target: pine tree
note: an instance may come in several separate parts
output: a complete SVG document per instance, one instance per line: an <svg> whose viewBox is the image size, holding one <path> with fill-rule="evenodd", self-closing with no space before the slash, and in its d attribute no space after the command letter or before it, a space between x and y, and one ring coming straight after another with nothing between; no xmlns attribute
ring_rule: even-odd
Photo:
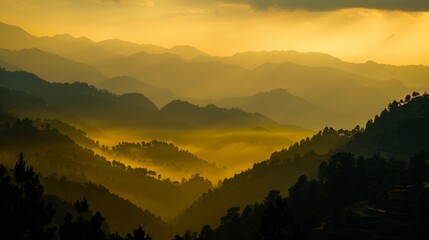
<svg viewBox="0 0 429 240"><path fill-rule="evenodd" d="M78 201L74 203L74 207L77 213L79 214L75 221L70 213L68 213L65 218L64 224L60 227L59 234L61 240L103 240L107 239L106 235L102 229L102 224L104 223L104 219L99 212L96 212L94 216L89 213L89 206L85 197L82 201Z"/></svg>
<svg viewBox="0 0 429 240"><path fill-rule="evenodd" d="M39 240L52 239L55 232L55 228L48 227L51 221L54 212L51 204L43 200L43 188L40 183L38 175L36 175L32 167L27 165L21 152L19 159L15 165L12 176L9 176L8 172L4 166L0 166L0 191L2 195L0 202L0 239L30 239Z"/></svg>

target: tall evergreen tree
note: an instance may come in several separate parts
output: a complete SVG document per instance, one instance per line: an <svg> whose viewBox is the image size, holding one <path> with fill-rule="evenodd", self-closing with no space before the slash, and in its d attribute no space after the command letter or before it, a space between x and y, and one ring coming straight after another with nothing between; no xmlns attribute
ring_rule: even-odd
<svg viewBox="0 0 429 240"><path fill-rule="evenodd" d="M43 193L43 188L40 183L38 175L36 175L32 167L27 165L21 152L19 159L15 165L12 176L10 176L7 170L4 166L0 166L0 191L3 195L0 199L0 239L28 239L41 240L52 239L55 233L55 228L49 227L54 212L51 204L42 199Z"/></svg>

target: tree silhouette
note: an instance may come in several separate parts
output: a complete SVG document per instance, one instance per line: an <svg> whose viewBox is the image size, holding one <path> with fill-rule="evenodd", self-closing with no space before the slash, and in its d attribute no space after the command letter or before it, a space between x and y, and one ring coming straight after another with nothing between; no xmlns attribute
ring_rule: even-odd
<svg viewBox="0 0 429 240"><path fill-rule="evenodd" d="M52 205L42 199L43 193L43 188L39 181L39 177L35 173L32 166L28 166L21 152L17 162L13 170L13 177L10 176L7 170L4 166L0 165L0 191L3 195L0 199L0 239L52 239L56 228L48 227L54 213Z"/></svg>
<svg viewBox="0 0 429 240"><path fill-rule="evenodd" d="M140 225L138 228L134 230L133 235L133 236L130 234L129 233L125 239L128 240L151 240L153 239L148 236L150 235L146 235L146 233L142 228Z"/></svg>
<svg viewBox="0 0 429 240"><path fill-rule="evenodd" d="M412 97L416 97L420 95L420 93L418 92L413 92L412 95Z"/></svg>
<svg viewBox="0 0 429 240"><path fill-rule="evenodd" d="M106 240L106 235L102 229L102 224L104 223L104 219L98 211L92 217L89 211L89 206L85 197L82 201L78 201L74 203L74 207L78 215L75 221L70 213L65 216L64 224L60 227L59 234L61 240Z"/></svg>
<svg viewBox="0 0 429 240"><path fill-rule="evenodd" d="M411 101L411 95L408 94L405 98L405 102L407 102L407 103Z"/></svg>
<svg viewBox="0 0 429 240"><path fill-rule="evenodd" d="M205 225L201 230L199 237L199 239L204 240L213 240L214 238L214 232L210 225Z"/></svg>
<svg viewBox="0 0 429 240"><path fill-rule="evenodd" d="M286 199L282 199L279 191L271 191L267 197L265 201L266 209L263 214L261 221L260 228L260 233L263 237L264 240L272 240L295 239L302 239L301 232L299 225L295 224L293 217Z"/></svg>

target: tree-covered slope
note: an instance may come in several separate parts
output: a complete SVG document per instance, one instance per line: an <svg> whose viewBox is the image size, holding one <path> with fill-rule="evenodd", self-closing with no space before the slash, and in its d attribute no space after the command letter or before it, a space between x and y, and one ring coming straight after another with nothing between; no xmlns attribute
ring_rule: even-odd
<svg viewBox="0 0 429 240"><path fill-rule="evenodd" d="M29 119L19 120L8 119L10 120L1 124L0 133L0 158L1 162L11 166L18 153L23 152L28 156L29 162L41 173L46 176L54 174L58 176L65 176L72 181L83 182L91 181L107 187L110 191L128 199L142 208L147 209L164 217L170 217L174 215L194 199L195 195L207 190L211 186L205 182L189 180L193 185L186 182L174 184L169 180L157 179L142 168L132 168L115 161L109 161L93 152L78 145L70 138L62 134L48 125L44 124L42 129L36 128Z"/></svg>
<svg viewBox="0 0 429 240"><path fill-rule="evenodd" d="M243 207L248 203L252 203L260 201L268 191L275 189L285 193L296 181L300 175L304 174L312 178L316 177L320 163L329 159L332 154L345 151L350 151L357 155L370 156L374 154L380 154L387 157L396 156L403 160L407 160L413 155L423 150L428 151L428 133L427 129L428 125L427 114L429 110L429 95L416 96L413 98L408 96L401 104L394 102L390 105L389 110L383 111L382 117L376 117L376 121L370 121L365 130L357 127L351 131L331 129L327 128L311 138L302 141L287 149L273 153L270 160L255 164L253 168L236 175L232 178L224 180L218 188L205 194L199 199L177 219L178 228L183 231L186 226L192 229L200 229L206 223L216 227L222 214L231 206ZM214 211L203 211L203 209L214 209Z"/></svg>
<svg viewBox="0 0 429 240"><path fill-rule="evenodd" d="M214 128L221 127L225 128L252 127L271 125L278 126L278 123L260 114L250 114L237 109L226 109L217 107L212 105L204 107L200 107L183 101L174 101L168 104L159 110L154 103L142 94L132 93L120 95L116 95L104 90L100 90L85 83L51 83L47 82L33 74L25 72L10 72L0 68L0 87L8 88L12 90L21 91L45 100L51 106L73 115L93 126L100 127L141 128L141 127L166 129L171 128Z"/></svg>

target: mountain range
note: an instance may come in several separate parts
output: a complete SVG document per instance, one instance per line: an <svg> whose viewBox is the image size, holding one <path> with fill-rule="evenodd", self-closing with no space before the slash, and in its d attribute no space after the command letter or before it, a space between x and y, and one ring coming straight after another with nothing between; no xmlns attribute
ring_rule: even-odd
<svg viewBox="0 0 429 240"><path fill-rule="evenodd" d="M258 112L270 117L274 120L281 123L286 123L296 125L301 125L310 127L314 129L320 129L327 125L330 126L336 126L341 125L342 122L349 122L350 120L346 116L318 107L299 97L292 95L285 89L280 88L265 92L261 92L251 96L227 98L222 99L218 101L214 101L215 104L222 107L237 107L249 112ZM321 125L322 122L326 123Z"/></svg>
<svg viewBox="0 0 429 240"><path fill-rule="evenodd" d="M244 208L247 204L261 201L269 191L274 190L285 193L296 183L299 176L303 174L312 179L317 178L318 168L323 161L327 161L334 154L344 152L350 152L358 157L379 156L389 158L395 157L397 161L407 161L409 157L422 151L428 152L429 148L427 144L429 133L427 122L429 121L429 95L425 94L405 101L400 104L396 101L389 105L388 109L367 122L366 129L360 128L349 130L326 128L310 138L305 139L288 148L273 153L270 159L256 164L251 168L223 181L217 189L211 190L198 199L175 220L178 229L183 232L188 228L197 230L208 224L214 227L219 226L219 219L232 207ZM206 212L202 209L212 209Z"/></svg>
<svg viewBox="0 0 429 240"><path fill-rule="evenodd" d="M179 98L171 91L167 89L163 88L154 87L154 86L143 82L137 79L126 76L120 76L105 80L95 85L101 89L105 89L113 93L119 94L132 93L140 93L146 96L150 99L159 107L161 107L174 100Z"/></svg>
<svg viewBox="0 0 429 240"><path fill-rule="evenodd" d="M201 107L182 101L173 101L159 110L156 105L143 95L136 93L129 93L121 95L115 95L107 91L97 89L84 83L50 83L39 78L35 75L24 72L9 72L4 70L0 70L0 86L19 91L44 99L53 108L57 107L73 115L86 122L100 127L105 126L115 127L124 126L136 126L178 128L213 127L228 126L245 127L278 125L279 124L270 119L259 114L250 114L237 109L224 109L213 106Z"/></svg>
<svg viewBox="0 0 429 240"><path fill-rule="evenodd" d="M253 69L266 63L276 63L276 64L289 62L301 65L316 67L327 67L341 70L370 78L374 78L382 80L389 80L396 79L403 83L406 87L419 89L428 86L429 84L426 79L429 72L429 67L422 65L409 65L399 66L377 63L373 61L368 61L364 63L352 63L343 61L340 59L324 53L312 52L303 53L291 50L289 51L282 51L246 52L238 53L228 57L217 57L201 56L195 59L196 61L223 62L230 64L235 64L249 69Z"/></svg>
<svg viewBox="0 0 429 240"><path fill-rule="evenodd" d="M424 66L393 66L369 62L362 64L348 63L326 54L318 53L301 53L294 51L252 52L238 53L229 57L212 57L190 46L178 46L168 49L159 46L130 43L116 39L98 42L94 42L86 38L75 38L69 35L58 35L51 37L36 37L15 26L0 24L0 31L5 37L0 43L0 47L7 49L0 58L1 64L7 68L13 67L33 72L49 81L60 82L83 81L120 94L130 91L145 94L160 107L179 97L192 102L208 102L209 98L212 103L224 98L232 98L255 95L260 92L284 88L290 93L307 101L313 105L344 117L341 125L334 127L350 127L358 123L362 123L379 109L394 99L402 96L411 89L425 89L428 85L426 79L429 74L428 68ZM324 124L320 122L303 127L317 127ZM43 61L33 61L42 57L47 60ZM326 101L327 96L333 96L332 100ZM120 87L130 84L134 88ZM271 118L278 118L267 114ZM289 115L296 114L290 111Z"/></svg>

